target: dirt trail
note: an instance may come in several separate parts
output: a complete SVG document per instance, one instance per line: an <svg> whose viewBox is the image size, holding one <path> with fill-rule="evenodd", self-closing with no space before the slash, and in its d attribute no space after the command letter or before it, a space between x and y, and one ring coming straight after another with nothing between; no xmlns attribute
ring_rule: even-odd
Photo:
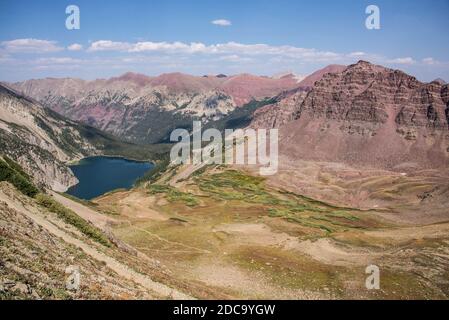
<svg viewBox="0 0 449 320"><path fill-rule="evenodd" d="M388 238L399 241L406 241L410 240L423 239L425 238L430 239L445 238L449 233L449 223L438 223L436 224L427 225L423 226L413 227L400 228L388 230L384 230L366 231L364 232L366 235L380 238Z"/></svg>
<svg viewBox="0 0 449 320"><path fill-rule="evenodd" d="M82 204L72 200L59 194L55 192L51 191L51 194L55 200L78 214L79 216L95 225L100 228L103 229L109 224L117 223L117 220L108 216L100 214L97 212Z"/></svg>
<svg viewBox="0 0 449 320"><path fill-rule="evenodd" d="M194 252L198 252L208 254L212 253L211 252L211 251L191 246L179 242L173 241L160 237L160 236L145 229L137 227L133 225L129 222L130 227L145 233L151 236L156 238L160 241L175 245L176 246L180 246L189 249Z"/></svg>
<svg viewBox="0 0 449 320"><path fill-rule="evenodd" d="M0 201L2 201L15 210L20 212L31 219L37 224L56 236L61 238L66 242L76 246L95 259L103 262L111 269L121 276L125 278L129 279L154 292L161 296L176 299L192 299L194 298L187 295L158 282L153 281L149 277L134 271L124 264L109 256L99 251L95 248L72 236L63 230L60 229L42 216L37 209L11 200L9 197L2 192L0 192Z"/></svg>

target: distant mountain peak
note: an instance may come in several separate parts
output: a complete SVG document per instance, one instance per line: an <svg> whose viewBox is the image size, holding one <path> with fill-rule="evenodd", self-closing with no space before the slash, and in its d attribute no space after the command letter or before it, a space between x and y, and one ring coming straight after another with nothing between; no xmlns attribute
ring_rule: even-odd
<svg viewBox="0 0 449 320"><path fill-rule="evenodd" d="M147 84L151 81L151 77L149 77L143 74L131 72L126 72L128 73L125 73L120 76L111 78L108 80L109 82L120 81L128 81L133 82L139 85L143 86Z"/></svg>
<svg viewBox="0 0 449 320"><path fill-rule="evenodd" d="M356 63L348 66L347 70L349 71L354 69L357 70L361 70L359 69L366 70L381 71L389 69L383 66L374 64L370 62L364 60L360 60Z"/></svg>
<svg viewBox="0 0 449 320"><path fill-rule="evenodd" d="M433 82L437 83L441 85L445 85L447 82L444 80L440 78L438 78L432 81Z"/></svg>
<svg viewBox="0 0 449 320"><path fill-rule="evenodd" d="M375 65L370 62L365 60L360 60L355 64L362 65Z"/></svg>
<svg viewBox="0 0 449 320"><path fill-rule="evenodd" d="M294 73L295 72L289 71L285 71L287 72L282 72L274 75L270 78L277 79L293 79L298 83L300 83L304 78L305 80L306 76Z"/></svg>
<svg viewBox="0 0 449 320"><path fill-rule="evenodd" d="M318 70L304 78L299 84L300 87L309 88L313 87L316 81L317 81L321 80L324 75L328 73L339 73L344 71L347 67L348 66L342 65L333 64L325 67L319 70Z"/></svg>

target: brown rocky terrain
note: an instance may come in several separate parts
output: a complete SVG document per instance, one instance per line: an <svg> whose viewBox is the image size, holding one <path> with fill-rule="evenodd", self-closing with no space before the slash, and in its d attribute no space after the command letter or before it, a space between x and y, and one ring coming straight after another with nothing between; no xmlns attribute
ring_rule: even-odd
<svg viewBox="0 0 449 320"><path fill-rule="evenodd" d="M258 109L251 125L258 128L281 128L280 167L278 173L265 179L252 174L252 169L221 166L169 166L166 171L130 190L118 190L89 201L78 201L53 192L48 197L83 221L83 228L95 228L94 238L43 205L39 199L22 196L8 183L0 182L0 298L173 298L306 299L447 299L449 294L448 275L449 257L448 220L449 182L448 147L449 122L448 86L440 81L425 84L402 72L361 61L342 70L336 68L330 73L323 72L311 88L299 87L284 91L275 98L277 102ZM152 86L153 78L127 73L120 78L105 80L109 89L130 85L126 92L104 90L82 96L85 111L94 112L107 126L114 126L123 119L114 110L126 109L136 120L155 115L148 106L129 110L131 106L142 106L128 95ZM193 80L188 76L162 75L156 90L179 97L192 94L185 86ZM222 76L215 79L195 78L194 91L210 81L218 83L235 82L234 97L246 97L249 91L241 81L250 81L251 75L235 79ZM36 135L49 134L35 126L33 117L25 124L28 114L24 111L22 117L14 117L11 110L3 115L5 130L12 131L15 123ZM83 275L82 291L70 291L65 286L65 268L78 265ZM379 266L381 273L381 290L366 290L366 266L371 264ZM72 79L66 79L62 90L82 95L83 85ZM36 102L11 92L16 97L2 100L16 104L22 100L41 110ZM210 101L207 92L195 93L193 99ZM60 108L65 98L50 96ZM223 109L235 107L218 98ZM184 107L192 112L203 102ZM157 105L160 97L156 94L149 99ZM215 90L215 95L227 95L223 91ZM107 237L108 246L98 240ZM135 101L125 108L125 101ZM129 136L130 131L119 131Z"/></svg>
<svg viewBox="0 0 449 320"><path fill-rule="evenodd" d="M360 210L349 207L350 201L344 206L336 206L302 196L303 189L289 192L282 186L274 186L271 181L232 168L221 166L207 166L200 172L192 174L192 165L172 167L158 179L129 191L123 190L110 193L93 200L97 209L115 214L114 218L123 223L114 226L113 233L124 242L159 260L176 274L214 289L229 298L252 299L448 299L448 223L428 220L423 224L416 219L413 223L407 214L402 215L408 222L388 219L395 216L394 209L381 207L369 210ZM357 185L364 187L364 183L376 190L376 181L368 179L374 172L369 172L358 180L349 181L346 176L354 173L342 166L334 168L343 178L335 184L329 180L328 189L334 187L334 192L357 191ZM380 267L381 273L380 290L367 290L365 286L365 268L372 263ZM418 177L403 177L399 174L383 185L411 190L413 182L419 183ZM285 172L284 180L292 184L297 176ZM314 176L310 169L297 180ZM444 190L433 193L444 196ZM378 171L378 175L389 173ZM428 219L427 213L420 213Z"/></svg>
<svg viewBox="0 0 449 320"><path fill-rule="evenodd" d="M8 183L0 181L0 299L167 299L171 298L182 299L191 298L188 295L154 280L156 278L167 282L170 277L169 270L158 262L123 245L109 233L108 237L114 242L108 246L99 243L85 234L74 224L48 209L35 199L24 196ZM86 221L97 221L96 216L102 219L101 215L78 204L75 209L78 216L87 216ZM68 277L74 270L78 270L80 277L79 288L72 287L67 284ZM108 232L108 225L98 225L102 230L97 232ZM70 205L70 200L64 201Z"/></svg>
<svg viewBox="0 0 449 320"><path fill-rule="evenodd" d="M322 69L318 70L301 80L298 87L292 90L282 92L276 99L278 103L272 105L268 105L255 111L252 123L252 127L259 128L277 128L294 119L294 114L298 104L300 104L307 94L307 92L311 90L316 82L320 80L328 73L337 73L345 70L347 66L339 65L330 65Z"/></svg>
<svg viewBox="0 0 449 320"><path fill-rule="evenodd" d="M308 88L311 89L317 81L321 80L325 74L330 73L336 73L343 72L347 67L348 66L334 64L318 70L309 75L303 79L300 83L300 87L304 88Z"/></svg>
<svg viewBox="0 0 449 320"><path fill-rule="evenodd" d="M393 220L411 224L444 222L449 219L448 213L449 169L448 85L441 81L423 83L399 70L393 70L361 61L339 73L327 74L308 92L301 91L291 92L280 98L277 103L265 106L256 111L251 126L257 128L280 128L279 170L277 174L269 177L269 183L278 188L283 188L338 205L369 209L379 209L383 216Z"/></svg>
<svg viewBox="0 0 449 320"><path fill-rule="evenodd" d="M355 165L402 170L413 168L424 168L447 167L449 163L449 106L448 85L440 82L423 83L399 70L393 70L361 61L338 73L326 73L308 93L297 92L282 99L275 105L267 106L257 111L252 126L260 128L281 127L280 152L292 159L304 159L324 161L341 162Z"/></svg>

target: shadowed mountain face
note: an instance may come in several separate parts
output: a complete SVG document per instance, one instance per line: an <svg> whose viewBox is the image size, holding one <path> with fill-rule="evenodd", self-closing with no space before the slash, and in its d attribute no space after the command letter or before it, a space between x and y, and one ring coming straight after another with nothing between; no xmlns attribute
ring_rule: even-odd
<svg viewBox="0 0 449 320"><path fill-rule="evenodd" d="M147 158L151 156L151 152L139 146L123 143L95 129L70 120L45 107L30 98L26 97L3 85L0 85L0 154L5 154L16 161L32 176L37 183L58 191L66 190L70 186L76 184L77 180L70 169L66 166L66 162L80 159L84 157L99 154L125 155L135 158Z"/></svg>
<svg viewBox="0 0 449 320"><path fill-rule="evenodd" d="M31 80L11 85L17 90L35 99L57 112L74 120L80 121L131 141L150 143L166 140L172 130L179 127L188 127L194 118L206 121L218 120L231 113L237 108L252 101L274 96L283 91L295 88L300 85L294 75L288 75L279 79L242 74L228 77L223 75L217 76L198 77L179 73L166 74L156 77L148 77L140 74L128 73L120 77L105 80L85 81L78 79L51 79Z"/></svg>
<svg viewBox="0 0 449 320"><path fill-rule="evenodd" d="M44 108L36 102L15 92L4 86L0 85L0 151L6 154L21 164L28 173L32 174L36 182L50 187L55 190L63 190L78 181L64 164L65 161L78 159L87 154L95 153L96 148L82 137L80 131L76 128L76 124L62 119L59 115L48 109Z"/></svg>
<svg viewBox="0 0 449 320"><path fill-rule="evenodd" d="M281 127L281 152L291 158L311 159L323 161L332 161L386 168L429 167L449 166L449 106L448 85L440 82L422 83L415 78L400 71L377 66L363 60L338 73L329 73L316 83L310 92L296 92L286 96L277 103L260 109L256 112L252 126L262 128Z"/></svg>

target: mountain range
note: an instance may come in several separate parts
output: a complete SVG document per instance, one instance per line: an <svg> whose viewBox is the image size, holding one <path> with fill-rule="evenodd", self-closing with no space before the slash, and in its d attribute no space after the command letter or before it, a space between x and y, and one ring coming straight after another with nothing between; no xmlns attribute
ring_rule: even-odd
<svg viewBox="0 0 449 320"><path fill-rule="evenodd" d="M271 78L246 75L197 77L180 74L163 75L155 78L130 73L106 80L45 79L0 85L0 255L4 261L0 270L0 297L37 299L138 298L174 299L261 298L313 299L448 298L447 237L449 145L449 87L443 80L424 83L401 71L361 61L350 66L329 66L301 80L291 74ZM279 128L279 170L275 175L262 178L252 173L256 167L181 165L170 165L167 154L171 144L152 144L166 141L173 127L189 127L194 119L202 119L204 128ZM155 168L143 176L134 188L114 190L94 199L82 200L53 191L64 191L77 182L68 164L91 155L112 155L157 162ZM366 290L365 267L372 263L382 270L382 291ZM67 284L67 274L78 267L83 280L79 291Z"/></svg>
<svg viewBox="0 0 449 320"><path fill-rule="evenodd" d="M311 84L326 73L341 70L344 66L330 66L299 81L295 74L286 74L280 77L267 77L244 74L228 76L222 74L215 76L195 76L178 73L164 74L157 77L151 77L134 73L127 73L119 77L90 81L68 78L60 79L50 78L25 81L8 85L25 95L33 98L54 111L73 120L82 122L129 141L141 143L154 143L167 141L169 135L174 128L183 127L190 128L193 120L201 120L205 122L217 121L231 114L238 108L246 105L252 101L272 97L289 90L308 90Z"/></svg>
<svg viewBox="0 0 449 320"><path fill-rule="evenodd" d="M233 76L194 76L176 73L153 77L132 73L105 80L87 81L69 78L32 80L0 86L0 120L1 150L32 172L37 181L57 190L64 190L77 181L65 164L89 155L100 154L125 155L134 158L156 157L160 150L152 145L157 142L167 142L169 135L174 128L190 128L194 119L201 119L209 126L221 129L250 126L254 128L280 128L280 154L292 160L301 159L337 162L388 169L434 168L449 165L449 85L439 79L426 84L401 71L390 69L364 61L348 66L331 65L314 73L300 81L292 74L271 78L245 74ZM148 147L139 147L142 142Z"/></svg>

